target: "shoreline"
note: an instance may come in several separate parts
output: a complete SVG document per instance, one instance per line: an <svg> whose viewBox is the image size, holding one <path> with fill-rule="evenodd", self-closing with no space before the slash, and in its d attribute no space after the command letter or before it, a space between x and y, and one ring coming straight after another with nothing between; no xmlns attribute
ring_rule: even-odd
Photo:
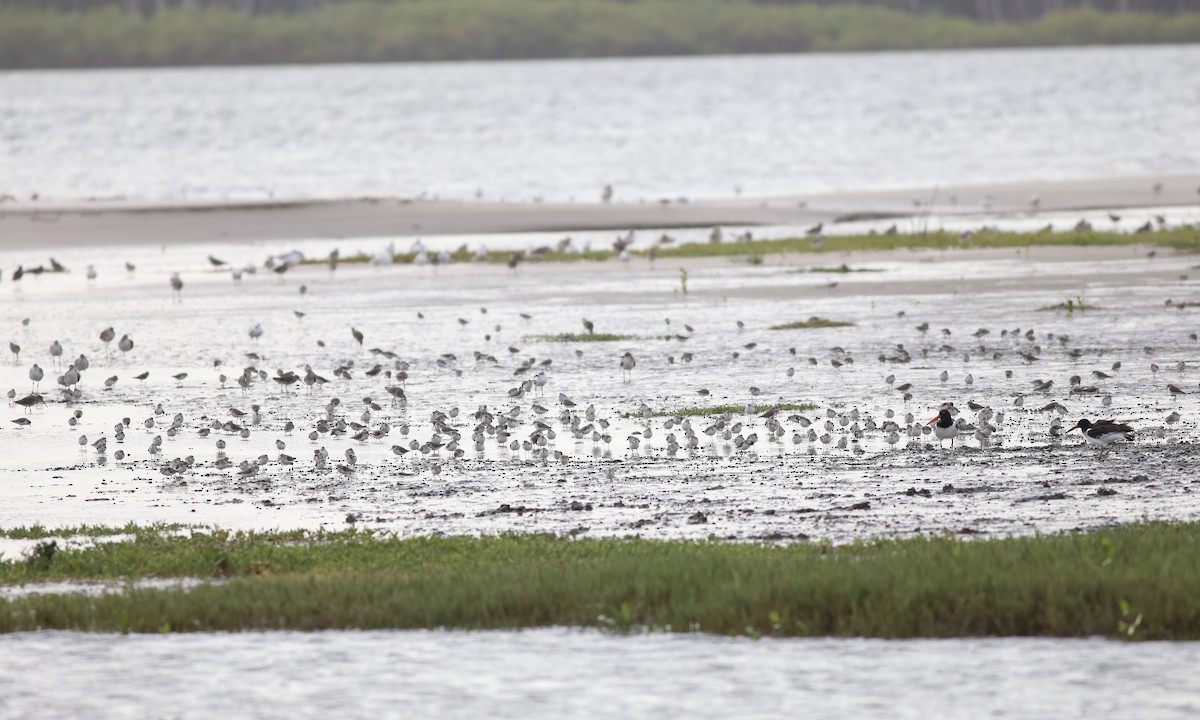
<svg viewBox="0 0 1200 720"><path fill-rule="evenodd" d="M608 230L633 230L722 226L786 226L925 216L1035 216L1039 213L1200 205L1200 175L1002 183L891 190L840 191L802 196L632 203L510 203L372 198L177 202L103 200L59 202L15 201L0 202L0 233L8 249L117 246L146 244L393 237Z"/></svg>

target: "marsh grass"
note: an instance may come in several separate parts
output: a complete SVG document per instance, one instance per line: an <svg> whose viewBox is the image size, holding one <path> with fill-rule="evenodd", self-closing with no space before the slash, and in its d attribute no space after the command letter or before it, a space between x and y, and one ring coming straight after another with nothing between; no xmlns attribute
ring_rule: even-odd
<svg viewBox="0 0 1200 720"><path fill-rule="evenodd" d="M746 405L736 405L728 404L715 406L696 406L667 411L656 411L652 414L657 417L704 416L721 415L729 413L737 415L745 412ZM754 413L762 413L773 408L782 411L809 411L818 409L818 405L807 403L785 403L781 404L754 404Z"/></svg>
<svg viewBox="0 0 1200 720"><path fill-rule="evenodd" d="M1016 248L1060 246L1073 247L1143 245L1164 247L1190 253L1200 252L1200 228L1180 227L1136 235L1125 233L1096 231L1088 232L1009 232L985 230L975 233L967 244L960 242L960 234L941 231L913 234L826 236L819 247L814 248L810 238L788 238L772 240L758 240L746 243L702 244L687 244L658 250L659 257L697 257L787 253L834 253L903 250L955 250L971 248Z"/></svg>
<svg viewBox="0 0 1200 720"><path fill-rule="evenodd" d="M77 536L91 538L120 535L134 535L147 532L162 533L182 530L184 526L175 524L157 524L149 526L141 526L134 523L119 527L92 525L69 526L57 528L48 528L38 524L30 526L19 526L11 528L0 528L0 537L19 539L67 538Z"/></svg>
<svg viewBox="0 0 1200 720"><path fill-rule="evenodd" d="M795 273L824 273L839 274L884 272L884 270L879 268L852 268L844 263L834 267L819 267L801 268L789 271Z"/></svg>
<svg viewBox="0 0 1200 720"><path fill-rule="evenodd" d="M560 333L554 334L528 335L523 337L523 342L551 342L574 343L627 341L639 339L638 336L632 335L608 333Z"/></svg>
<svg viewBox="0 0 1200 720"><path fill-rule="evenodd" d="M1081 313L1089 311L1097 311L1103 309L1099 306L1086 303L1081 296L1067 297L1063 302L1051 305L1042 306L1038 308L1039 312L1061 311L1071 315L1077 312Z"/></svg>
<svg viewBox="0 0 1200 720"><path fill-rule="evenodd" d="M814 248L809 238L789 238L732 243L692 243L656 249L657 259L714 257L757 258L756 265L768 255L794 253L838 253L901 250L960 250L966 248L1018 248L1060 246L1072 247L1145 245L1168 248L1187 253L1200 253L1200 228L1179 227L1139 235L1111 232L1005 232L985 230L975 233L966 245L960 242L960 234L937 231L919 234L827 236L820 247ZM599 262L613 259L617 254L608 249L574 253L541 248L536 251L524 253L522 262ZM508 251L491 251L480 257L462 247L450 254L453 263L476 262L503 264L509 262L512 253ZM878 272L882 270L865 268L857 269L845 266L798 269L793 272ZM360 264L370 262L372 256L361 253L339 258L339 264ZM412 253L397 253L393 259L396 264L412 264L416 256ZM681 288L684 295L688 292L686 271L681 268ZM324 265L327 259L308 258L301 264ZM645 260L648 250L637 250L631 254Z"/></svg>
<svg viewBox="0 0 1200 720"><path fill-rule="evenodd" d="M803 321L797 321L781 324L773 325L768 329L775 330L812 329L846 327L854 325L850 322L832 320L815 316L813 316L808 319Z"/></svg>
<svg viewBox="0 0 1200 720"><path fill-rule="evenodd" d="M0 564L2 584L52 580L160 577L214 577L228 580L187 590L134 588L101 597L49 594L0 601L0 632L58 628L106 632L235 631L252 629L403 628L519 628L543 626L601 627L617 631L663 630L756 635L927 637L1042 635L1200 639L1200 575L1194 568L1200 525L1192 523L1140 523L1085 534L969 541L950 536L832 546L808 542L790 545L626 539L572 539L538 535L398 539L353 532L304 535L209 532L184 536L141 532L135 540L55 553L47 562L15 561Z"/></svg>

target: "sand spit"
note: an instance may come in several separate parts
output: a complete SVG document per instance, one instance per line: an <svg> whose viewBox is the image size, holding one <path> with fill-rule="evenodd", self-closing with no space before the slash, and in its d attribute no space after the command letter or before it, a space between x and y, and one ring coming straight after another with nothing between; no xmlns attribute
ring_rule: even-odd
<svg viewBox="0 0 1200 720"><path fill-rule="evenodd" d="M55 203L11 200L0 204L0 227L6 247L58 247L362 237L386 237L714 226L794 225L855 219L940 214L1002 214L1113 208L1182 206L1200 203L1200 175L1163 178L1141 178L967 186L959 188L924 188L890 191L842 192L804 197L748 198L720 201L682 202L678 199L632 203L597 204L449 202L401 199L304 200L271 202L165 203L107 200Z"/></svg>

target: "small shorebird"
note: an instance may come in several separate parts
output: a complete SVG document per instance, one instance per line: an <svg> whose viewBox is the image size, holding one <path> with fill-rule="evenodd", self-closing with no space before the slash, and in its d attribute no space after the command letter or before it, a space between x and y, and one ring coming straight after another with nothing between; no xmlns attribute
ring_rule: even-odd
<svg viewBox="0 0 1200 720"><path fill-rule="evenodd" d="M34 393L14 401L18 405L22 406L29 412L35 405L39 404L46 405L43 397L39 394Z"/></svg>
<svg viewBox="0 0 1200 720"><path fill-rule="evenodd" d="M172 288L174 299L177 301L181 301L181 291L183 286L183 282L178 272L172 272L170 279L170 284Z"/></svg>
<svg viewBox="0 0 1200 720"><path fill-rule="evenodd" d="M958 428L948 409L944 408L939 411L939 415L924 424L927 426L934 425L933 432L935 436L939 439L939 444L946 439L950 439L952 449L954 446L954 439L959 432Z"/></svg>
<svg viewBox="0 0 1200 720"><path fill-rule="evenodd" d="M44 371L35 362L29 371L29 377L33 383L33 388L32 392L36 394L38 385L44 376Z"/></svg>
<svg viewBox="0 0 1200 720"><path fill-rule="evenodd" d="M1086 444L1101 448L1100 457L1104 457L1112 444L1122 440L1132 441L1134 437L1134 431L1132 427L1126 424L1117 423L1113 420L1099 420L1093 423L1086 419L1081 419L1071 428L1067 432L1079 429L1083 434Z"/></svg>
<svg viewBox="0 0 1200 720"><path fill-rule="evenodd" d="M626 382L632 379L631 378L632 371L636 364L635 359L629 351L626 351L620 359L620 366L624 374L627 375Z"/></svg>

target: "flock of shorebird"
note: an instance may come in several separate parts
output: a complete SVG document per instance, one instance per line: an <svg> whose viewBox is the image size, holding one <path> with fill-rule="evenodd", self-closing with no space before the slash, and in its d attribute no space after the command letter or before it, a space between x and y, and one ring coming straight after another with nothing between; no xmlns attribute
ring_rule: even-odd
<svg viewBox="0 0 1200 720"><path fill-rule="evenodd" d="M333 459L322 443L340 439L360 443L387 442L394 430L401 438L390 451L438 474L444 465L474 453L483 458L490 443L502 454L535 461L563 463L584 452L558 449L559 438L590 446L592 455L611 459L614 434L623 431L630 456L658 447L668 458L723 446L726 452L753 453L758 442L787 444L813 451L822 446L862 453L864 440L881 440L880 445L921 444L928 434L952 447L960 436L969 435L985 447L1001 444L1005 411L969 401L972 420L950 402L938 408L937 416L923 424L912 413L887 410L878 417L869 412L830 408L812 418L780 404L764 406L750 402L710 414L656 410L643 402L633 411L604 414L595 403L577 401L560 391L556 402L542 400L550 375L551 358L520 357L521 349L509 346L515 376L525 377L498 400L509 407L500 411L483 404L470 412L454 407L430 412L427 437L419 439L421 424L406 421L407 411L391 414L369 395L358 408L333 396L300 424L311 424L306 438L313 443L313 467L350 476L360 465L352 445ZM420 371L463 373L456 356L446 352L423 368L391 351L364 347L364 332L348 325L349 348L373 356L365 370L349 359L331 370L332 381L308 365L272 374L251 364L232 377L220 372L215 379L223 389L232 381L247 397L258 383L266 383L285 395L303 386L312 395L331 383L344 383L347 391L362 389L362 379L379 385L386 403L394 410L408 408L407 382ZM252 477L273 462L288 469L299 461L285 452L287 440L276 438L277 457L262 455L235 463L227 457L229 438L247 439L265 426L262 405L254 402L248 411L230 407L228 417L189 427L183 413L169 413L160 403L142 425L154 435L146 453L157 461L163 450L163 432L170 438L187 431L215 439L218 471L234 467L239 477ZM1030 366L1052 351L1078 362L1087 353L1071 348L1068 336L1017 330L999 330L999 342L987 343L991 330L982 327L970 334L976 347L963 351L945 343L953 331L945 327L940 343L929 339L930 324L915 325L921 357L998 360L1007 354ZM1135 438L1132 426L1107 419L1081 419L1064 432L1062 418L1069 411L1060 401L1052 401L1038 409L1052 416L1045 436L1056 444L1067 433L1079 430L1087 444L1100 448L1102 457L1113 444ZM57 340L48 346L48 367L60 372L53 401L70 404L83 399L82 378L92 365L84 353L63 367L63 345ZM9 401L27 412L12 422L24 427L32 424L28 414L47 401L40 388L47 371L36 362L29 367L30 393L8 390ZM97 335L109 357L113 343L124 357L135 348L134 339L107 326ZM1100 395L1103 408L1112 402L1099 387L1074 374L1064 383L1070 396ZM878 353L880 365L898 368L908 365L914 357L901 343ZM1057 381L1039 378L1029 391L1016 393L1014 407L1023 409L1026 397L1048 396ZM160 471L168 476L188 471L197 463L193 455L160 463ZM625 383L632 383L637 360L628 350L615 359ZM913 385L889 374L884 381L907 404L913 400ZM836 346L825 360L834 368L853 367L854 357ZM298 426L295 420L278 421L267 413L266 427L289 437ZM1101 383L1122 371L1119 361L1104 370L1092 370L1088 381ZM112 428L111 440L123 444L133 420L124 418ZM108 434L90 442L85 435L78 438L81 448L90 444L101 455L108 453ZM504 364L492 354L475 351L476 365L498 367ZM251 344L258 345L265 331L258 322L246 331ZM1152 433L1165 438L1166 426L1180 421L1177 411ZM176 272L168 280L177 299L184 284ZM972 390L975 378L968 373L954 391ZM1173 397L1191 393L1170 382L1166 391ZM73 429L82 419L82 410L75 409L67 422ZM294 267L295 258L279 258L274 268ZM103 381L103 390L112 390L119 380L115 374ZM23 349L10 342L14 364L19 363ZM782 371L790 381L799 373L794 365ZM678 362L691 363L694 353L683 352ZM593 333L596 324L583 318L584 330ZM946 369L937 378L944 386L951 377ZM171 377L179 384L189 377L183 371ZM122 461L130 455L120 448L113 456ZM761 395L759 387L748 388L751 398ZM685 324L688 334L677 336L686 341L695 331ZM699 397L710 397L708 388L698 388ZM1156 376L1160 366L1150 363L1150 371ZM808 366L824 362L810 356ZM215 268L227 263L209 258ZM148 371L133 377L146 380Z"/></svg>

